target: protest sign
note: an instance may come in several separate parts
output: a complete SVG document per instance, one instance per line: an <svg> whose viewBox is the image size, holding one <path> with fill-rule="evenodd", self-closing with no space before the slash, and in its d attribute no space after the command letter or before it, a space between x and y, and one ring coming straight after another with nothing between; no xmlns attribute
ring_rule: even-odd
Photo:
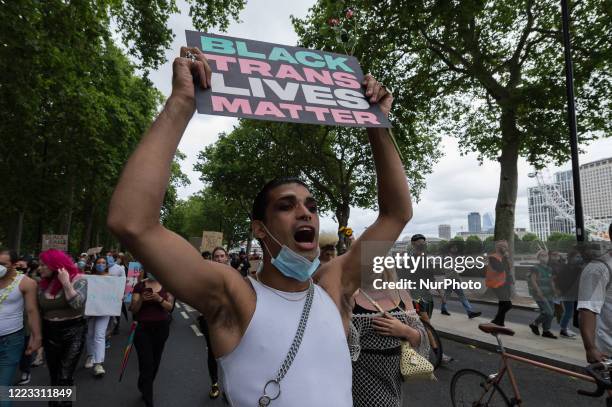
<svg viewBox="0 0 612 407"><path fill-rule="evenodd" d="M99 254L102 250L103 247L101 246L99 247L89 248L86 253L86 254L90 256L93 255Z"/></svg>
<svg viewBox="0 0 612 407"><path fill-rule="evenodd" d="M42 234L42 245L41 252L50 249L55 249L60 250L66 252L68 249L68 235L58 235Z"/></svg>
<svg viewBox="0 0 612 407"><path fill-rule="evenodd" d="M86 278L88 283L87 290L87 297L85 311L85 316L119 316L121 312L121 307L126 281L126 277L103 276L87 275L83 277Z"/></svg>
<svg viewBox="0 0 612 407"><path fill-rule="evenodd" d="M134 287L138 282L138 278L142 271L142 265L138 262L130 262L128 266L128 270L127 277L125 285L124 293L124 297L123 301L127 303L131 303L132 294Z"/></svg>
<svg viewBox="0 0 612 407"><path fill-rule="evenodd" d="M222 245L223 236L223 232L208 231L204 231L203 233L201 246L200 249L201 252L208 251L212 252L214 248Z"/></svg>
<svg viewBox="0 0 612 407"><path fill-rule="evenodd" d="M357 127L392 127L378 105L371 105L365 95L362 83L364 76L356 57L321 51L186 30L187 46L201 48L213 72L210 89L198 89L196 93L196 105L199 113L275 121Z"/></svg>

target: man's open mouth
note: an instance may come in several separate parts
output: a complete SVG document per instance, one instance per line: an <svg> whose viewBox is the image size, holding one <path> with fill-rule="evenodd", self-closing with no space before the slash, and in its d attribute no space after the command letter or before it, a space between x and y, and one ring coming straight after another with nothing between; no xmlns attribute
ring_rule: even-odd
<svg viewBox="0 0 612 407"><path fill-rule="evenodd" d="M307 251L308 250L312 250L315 246L315 236L316 232L313 226L303 226L298 228L294 235L294 239L299 249Z"/></svg>

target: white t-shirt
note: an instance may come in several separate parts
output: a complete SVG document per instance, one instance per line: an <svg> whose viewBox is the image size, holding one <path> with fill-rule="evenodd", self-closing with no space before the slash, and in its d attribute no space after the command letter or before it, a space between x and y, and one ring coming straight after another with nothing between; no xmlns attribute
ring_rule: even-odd
<svg viewBox="0 0 612 407"><path fill-rule="evenodd" d="M589 310L597 314L596 341L596 345L599 351L605 354L612 354L612 257L609 252L608 254L598 258L606 263L605 265L602 261L592 261L586 266L581 275L579 287L578 301L577 308Z"/></svg>
<svg viewBox="0 0 612 407"><path fill-rule="evenodd" d="M126 276L124 267L123 266L118 264L115 264L109 268L108 274L109 276L124 277Z"/></svg>

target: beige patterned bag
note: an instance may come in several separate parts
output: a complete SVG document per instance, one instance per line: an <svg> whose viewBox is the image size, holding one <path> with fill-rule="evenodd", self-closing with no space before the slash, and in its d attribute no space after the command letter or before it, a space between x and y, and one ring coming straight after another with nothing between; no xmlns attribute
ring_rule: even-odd
<svg viewBox="0 0 612 407"><path fill-rule="evenodd" d="M434 374L434 366L424 357L414 350L408 341L402 341L401 350L400 370L404 381L409 381L422 379L423 380L437 380Z"/></svg>
<svg viewBox="0 0 612 407"><path fill-rule="evenodd" d="M434 366L430 363L428 359L424 357L414 350L408 341L402 340L401 347L401 351L400 370L404 381L423 380L437 380L434 374ZM361 290L360 291L378 310L380 312L384 314L385 312L379 304L375 301L365 292Z"/></svg>

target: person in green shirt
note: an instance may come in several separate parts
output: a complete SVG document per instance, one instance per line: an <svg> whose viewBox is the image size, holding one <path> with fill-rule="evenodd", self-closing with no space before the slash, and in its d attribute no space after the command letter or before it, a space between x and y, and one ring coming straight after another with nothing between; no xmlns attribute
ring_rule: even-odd
<svg viewBox="0 0 612 407"><path fill-rule="evenodd" d="M552 277L552 268L548 265L549 257L547 250L540 250L537 255L538 263L528 275L528 285L530 294L539 306L540 312L538 316L529 326L535 335L540 335L539 325L542 325L542 337L557 339L557 336L553 334L550 330L554 314L554 298L557 291Z"/></svg>

